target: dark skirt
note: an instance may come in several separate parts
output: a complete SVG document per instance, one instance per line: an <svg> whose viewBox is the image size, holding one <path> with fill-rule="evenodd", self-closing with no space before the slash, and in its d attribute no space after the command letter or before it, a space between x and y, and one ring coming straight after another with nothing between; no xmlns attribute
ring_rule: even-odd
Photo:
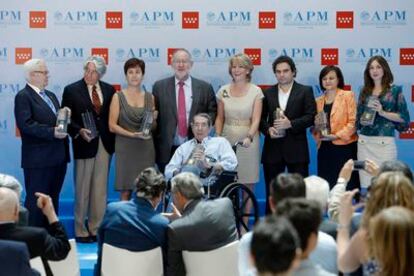
<svg viewBox="0 0 414 276"><path fill-rule="evenodd" d="M317 163L318 171L318 175L328 181L331 190L337 181L339 173L346 161L350 159L357 160L357 142L354 142L347 145L336 145L329 141L322 141L321 145L318 151ZM355 188L360 188L359 177L358 172L354 171L348 184L346 188L347 190L351 190Z"/></svg>

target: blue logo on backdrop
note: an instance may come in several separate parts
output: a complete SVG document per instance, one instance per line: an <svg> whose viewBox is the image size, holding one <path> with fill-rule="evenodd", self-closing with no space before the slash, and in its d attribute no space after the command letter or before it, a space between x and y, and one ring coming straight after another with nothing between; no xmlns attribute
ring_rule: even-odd
<svg viewBox="0 0 414 276"><path fill-rule="evenodd" d="M276 49L272 48L268 50L269 62L273 62L277 57L284 55L291 57L295 62L302 63L313 63L314 61L314 53L313 48L288 48Z"/></svg>
<svg viewBox="0 0 414 276"><path fill-rule="evenodd" d="M370 57L377 55L383 56L388 62L392 62L392 48L347 48L345 54L347 63L348 62L354 62L363 63L367 62Z"/></svg>
<svg viewBox="0 0 414 276"><path fill-rule="evenodd" d="M175 25L175 19L174 12L172 11L149 11L137 12L135 11L130 13L130 25L133 26L140 26L153 27L164 26Z"/></svg>
<svg viewBox="0 0 414 276"><path fill-rule="evenodd" d="M144 59L146 63L147 62L159 62L160 60L160 48L126 48L128 49L123 48L120 48L116 49L116 61L119 62L124 62L129 59L132 58L137 58Z"/></svg>
<svg viewBox="0 0 414 276"><path fill-rule="evenodd" d="M3 119L0 119L0 134L3 134L7 132L8 127L7 120Z"/></svg>
<svg viewBox="0 0 414 276"><path fill-rule="evenodd" d="M285 12L283 15L283 25L290 26L303 27L326 26L328 25L328 11L288 11L290 12Z"/></svg>
<svg viewBox="0 0 414 276"><path fill-rule="evenodd" d="M250 26L252 22L251 18L251 14L250 11L241 11L215 12L211 11L207 13L207 25L214 26L230 27L243 26Z"/></svg>
<svg viewBox="0 0 414 276"><path fill-rule="evenodd" d="M84 59L84 49L82 48L75 48L65 47L63 48L41 48L39 51L39 55L44 59L47 61L56 62L74 62L83 61Z"/></svg>
<svg viewBox="0 0 414 276"><path fill-rule="evenodd" d="M392 26L404 25L408 24L406 18L407 18L405 10L383 10L379 11L363 11L360 13L361 25L364 26L389 27Z"/></svg>
<svg viewBox="0 0 414 276"><path fill-rule="evenodd" d="M79 26L85 26L98 25L98 12L96 11L56 11L53 17L55 26L56 25Z"/></svg>
<svg viewBox="0 0 414 276"><path fill-rule="evenodd" d="M1 49L0 47L0 61L7 61L8 56L7 52L7 48L6 47L2 47Z"/></svg>
<svg viewBox="0 0 414 276"><path fill-rule="evenodd" d="M194 48L191 52L194 61L199 62L215 63L218 62L226 62L230 59L229 58L233 56L238 52L236 48L202 48L204 49L198 48Z"/></svg>
<svg viewBox="0 0 414 276"><path fill-rule="evenodd" d="M18 25L22 24L22 22L21 11L14 10L0 10L0 26L14 25Z"/></svg>
<svg viewBox="0 0 414 276"><path fill-rule="evenodd" d="M17 92L21 90L24 85L25 84L13 83L0 83L0 96L9 94L13 94L13 95L17 94Z"/></svg>

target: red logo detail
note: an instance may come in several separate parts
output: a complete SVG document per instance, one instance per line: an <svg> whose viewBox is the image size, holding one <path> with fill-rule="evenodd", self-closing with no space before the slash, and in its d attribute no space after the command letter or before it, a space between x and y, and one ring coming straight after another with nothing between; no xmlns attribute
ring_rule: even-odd
<svg viewBox="0 0 414 276"><path fill-rule="evenodd" d="M255 65L261 65L261 48L245 48L244 50L244 54L248 55L251 60L254 66Z"/></svg>
<svg viewBox="0 0 414 276"><path fill-rule="evenodd" d="M353 11L337 11L336 16L336 28L339 29L353 29L354 25L354 15Z"/></svg>
<svg viewBox="0 0 414 276"><path fill-rule="evenodd" d="M26 61L31 59L32 57L32 48L15 48L15 64L24 64Z"/></svg>
<svg viewBox="0 0 414 276"><path fill-rule="evenodd" d="M269 88L273 86L269 84L258 84L258 85L261 89L263 91L267 90Z"/></svg>
<svg viewBox="0 0 414 276"><path fill-rule="evenodd" d="M414 48L400 48L400 65L414 65Z"/></svg>
<svg viewBox="0 0 414 276"><path fill-rule="evenodd" d="M199 27L199 12L182 12L182 28L185 29L198 29Z"/></svg>
<svg viewBox="0 0 414 276"><path fill-rule="evenodd" d="M338 65L339 55L339 53L338 48L322 48L321 51L321 65Z"/></svg>
<svg viewBox="0 0 414 276"><path fill-rule="evenodd" d="M414 122L410 122L409 129L406 131L399 134L399 138L402 139L414 139Z"/></svg>
<svg viewBox="0 0 414 276"><path fill-rule="evenodd" d="M116 92L120 92L121 90L121 85L119 84L112 84L112 85Z"/></svg>
<svg viewBox="0 0 414 276"><path fill-rule="evenodd" d="M108 48L92 48L91 51L91 55L95 55L103 57L105 60L106 64L108 64L109 58Z"/></svg>
<svg viewBox="0 0 414 276"><path fill-rule="evenodd" d="M123 19L122 12L114 11L112 12L106 12L106 28L109 29L122 29L123 23Z"/></svg>
<svg viewBox="0 0 414 276"><path fill-rule="evenodd" d="M345 84L343 90L348 91L352 91L352 89L351 85Z"/></svg>
<svg viewBox="0 0 414 276"><path fill-rule="evenodd" d="M46 15L46 11L30 11L29 14L29 24L30 28L46 28L46 22L47 24Z"/></svg>
<svg viewBox="0 0 414 276"><path fill-rule="evenodd" d="M170 65L171 65L172 61L173 53L174 55L175 51L176 51L180 48L168 48L167 51L167 64Z"/></svg>
<svg viewBox="0 0 414 276"><path fill-rule="evenodd" d="M259 29L275 29L276 27L276 12L272 11L267 11L265 12L259 12L259 19L258 23Z"/></svg>
<svg viewBox="0 0 414 276"><path fill-rule="evenodd" d="M411 101L414 102L414 85L412 85L411 89L412 87L412 94Z"/></svg>

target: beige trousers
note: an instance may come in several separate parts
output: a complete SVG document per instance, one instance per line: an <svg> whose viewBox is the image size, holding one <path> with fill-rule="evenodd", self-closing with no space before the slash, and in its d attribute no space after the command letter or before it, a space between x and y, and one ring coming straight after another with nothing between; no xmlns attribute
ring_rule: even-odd
<svg viewBox="0 0 414 276"><path fill-rule="evenodd" d="M107 200L107 182L109 169L110 157L103 145L101 139L99 139L98 151L94 158L84 159L76 159L75 163L75 235L78 237L86 237L90 235L96 235L99 226L102 220L105 211ZM87 218L89 233L85 225L85 221Z"/></svg>

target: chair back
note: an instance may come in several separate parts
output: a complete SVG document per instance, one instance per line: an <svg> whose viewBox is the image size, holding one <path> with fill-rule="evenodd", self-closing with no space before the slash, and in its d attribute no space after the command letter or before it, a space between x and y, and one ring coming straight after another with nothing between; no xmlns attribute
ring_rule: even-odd
<svg viewBox="0 0 414 276"><path fill-rule="evenodd" d="M133 276L140 275L163 276L163 264L161 247L159 247L146 251L135 252L115 247L105 243L104 242L102 250L102 259L101 276Z"/></svg>
<svg viewBox="0 0 414 276"><path fill-rule="evenodd" d="M182 253L184 262L186 269L187 276L208 276L212 275L217 276L221 276L238 275L238 250L239 242L238 240L224 246L214 250L208 251L197 252L193 251L183 251Z"/></svg>
<svg viewBox="0 0 414 276"><path fill-rule="evenodd" d="M69 241L71 248L67 256L64 260L56 261L48 261L50 267L54 275L65 276L80 276L80 271L78 258L77 251L76 242L74 239L70 239Z"/></svg>
<svg viewBox="0 0 414 276"><path fill-rule="evenodd" d="M41 276L46 276L45 268L44 267L41 257L38 257L31 259L30 262L31 267L39 272Z"/></svg>

